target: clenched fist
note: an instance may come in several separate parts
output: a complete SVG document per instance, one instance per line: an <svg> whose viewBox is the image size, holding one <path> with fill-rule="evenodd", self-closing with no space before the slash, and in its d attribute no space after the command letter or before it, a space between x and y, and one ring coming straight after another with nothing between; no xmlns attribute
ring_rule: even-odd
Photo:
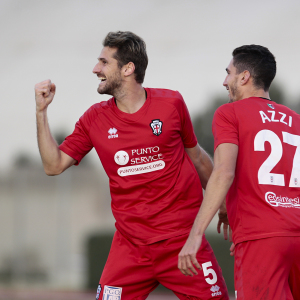
<svg viewBox="0 0 300 300"><path fill-rule="evenodd" d="M45 110L52 101L54 97L56 88L55 84L50 81L52 80L45 80L35 85L35 92L36 106L36 110L37 112L41 112Z"/></svg>

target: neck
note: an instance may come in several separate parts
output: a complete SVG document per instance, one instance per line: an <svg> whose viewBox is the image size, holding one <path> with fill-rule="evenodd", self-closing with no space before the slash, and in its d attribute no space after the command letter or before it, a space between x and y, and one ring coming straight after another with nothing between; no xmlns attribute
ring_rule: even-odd
<svg viewBox="0 0 300 300"><path fill-rule="evenodd" d="M248 90L243 93L243 98L240 99L244 99L252 97L260 97L270 99L269 91L267 91L267 92L262 89L250 89L252 90Z"/></svg>
<svg viewBox="0 0 300 300"><path fill-rule="evenodd" d="M136 112L142 107L146 100L146 94L144 89L141 84L139 84L135 82L134 84L127 86L119 91L114 96L116 100L116 102L117 108L126 113L132 114Z"/></svg>

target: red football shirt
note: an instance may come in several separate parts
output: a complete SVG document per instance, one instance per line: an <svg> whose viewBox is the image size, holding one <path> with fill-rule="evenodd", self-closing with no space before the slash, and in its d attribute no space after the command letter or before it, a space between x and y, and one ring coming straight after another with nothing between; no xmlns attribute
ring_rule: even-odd
<svg viewBox="0 0 300 300"><path fill-rule="evenodd" d="M125 236L136 244L148 244L189 232L202 200L202 187L197 173L184 148L190 148L196 146L197 142L187 108L182 97L178 92L161 89L152 89L146 88L147 100L141 109L133 114L128 114L119 110L115 103L114 98L94 105L84 114L76 124L74 132L60 145L60 149L79 162L94 146L109 178L113 214L116 220L116 228Z"/></svg>
<svg viewBox="0 0 300 300"><path fill-rule="evenodd" d="M213 123L213 132L215 140L215 150L221 143L233 143L239 147L234 181L227 195L227 206L229 222L233 230L233 240L236 244L243 241L258 239L275 236L300 236L300 116L288 108L272 101L256 97L246 99L222 105L215 113Z"/></svg>

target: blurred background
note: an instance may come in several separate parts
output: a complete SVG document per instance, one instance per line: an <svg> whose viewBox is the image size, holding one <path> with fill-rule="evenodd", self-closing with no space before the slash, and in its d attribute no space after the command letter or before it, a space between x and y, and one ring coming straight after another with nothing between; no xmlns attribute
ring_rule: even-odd
<svg viewBox="0 0 300 300"><path fill-rule="evenodd" d="M228 101L227 92L222 85L226 75L225 69L230 61L233 48L246 44L260 44L269 48L276 58L278 67L276 79L271 90L271 98L300 112L299 60L298 55L300 47L299 30L300 3L295 0L254 0L250 1L194 0L108 0L0 0L0 96L1 101L0 124L0 299L94 299L98 282L114 230L114 220L111 213L108 180L94 151L88 154L79 167L72 167L59 177L48 177L44 174L39 156L36 139L34 85L41 80L50 79L57 85L56 96L48 111L51 130L59 143L71 133L78 118L93 104L110 98L97 93L98 78L91 72L102 49L102 40L109 31L129 30L141 36L146 41L149 60L144 86L177 90L181 92L188 106L199 142L213 156L213 138L211 132L211 122L215 108ZM216 233L216 219L207 230L207 236L213 247L229 289L233 295L233 258L229 256L230 243ZM161 288L147 299L177 299Z"/></svg>

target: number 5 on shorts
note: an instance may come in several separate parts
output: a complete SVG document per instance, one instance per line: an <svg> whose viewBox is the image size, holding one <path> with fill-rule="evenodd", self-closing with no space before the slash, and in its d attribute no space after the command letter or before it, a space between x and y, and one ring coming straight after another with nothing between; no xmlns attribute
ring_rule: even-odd
<svg viewBox="0 0 300 300"><path fill-rule="evenodd" d="M215 271L211 268L208 268L212 266L212 265L211 261L205 263L204 264L203 262L202 267L204 275L204 277L210 276L208 275L210 274L212 275L212 279L208 277L209 278L205 278L206 282L211 285L215 284L217 281L217 275Z"/></svg>

